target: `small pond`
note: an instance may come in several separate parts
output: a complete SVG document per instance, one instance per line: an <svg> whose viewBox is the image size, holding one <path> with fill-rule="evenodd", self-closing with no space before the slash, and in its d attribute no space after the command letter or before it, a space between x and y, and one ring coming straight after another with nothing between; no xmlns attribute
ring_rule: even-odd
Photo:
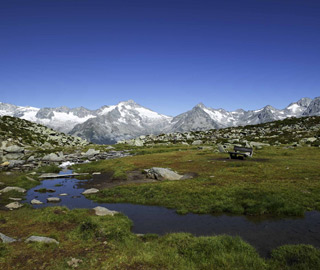
<svg viewBox="0 0 320 270"><path fill-rule="evenodd" d="M255 247L262 256L268 256L271 250L281 245L288 244L310 244L320 248L320 213L316 211L307 212L304 218L262 219L249 219L243 216L234 216L222 215L218 216L193 214L179 215L173 210L162 207L138 205L121 203L96 203L88 199L81 194L85 189L80 187L84 180L78 180L74 178L56 178L58 179L43 180L40 185L32 189L27 192L27 197L25 202L29 202L35 198L45 203L41 205L34 205L34 208L38 208L50 206L65 206L70 209L77 208L93 208L97 206L103 206L109 209L118 211L126 215L133 221L134 225L132 229L134 233L144 234L148 233L163 234L174 232L188 232L198 236L205 236L222 234L226 234L234 236L239 236ZM47 197L60 197L62 202L56 203L46 203ZM34 191L42 188L53 189L56 191L49 193L42 193ZM71 171L63 171L59 174L64 174L71 173ZM62 193L69 194L65 196L58 196Z"/></svg>

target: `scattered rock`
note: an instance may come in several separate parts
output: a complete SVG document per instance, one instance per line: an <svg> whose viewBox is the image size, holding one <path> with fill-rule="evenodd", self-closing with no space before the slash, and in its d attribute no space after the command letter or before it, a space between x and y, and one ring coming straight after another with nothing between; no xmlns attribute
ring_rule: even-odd
<svg viewBox="0 0 320 270"><path fill-rule="evenodd" d="M6 161L2 163L0 165L2 167L8 167L10 164L10 162Z"/></svg>
<svg viewBox="0 0 320 270"><path fill-rule="evenodd" d="M222 145L218 145L218 149L220 153L225 153L226 152L223 146Z"/></svg>
<svg viewBox="0 0 320 270"><path fill-rule="evenodd" d="M28 176L25 177L30 181L34 182L38 182L36 180Z"/></svg>
<svg viewBox="0 0 320 270"><path fill-rule="evenodd" d="M84 156L88 157L96 155L100 153L100 150L97 150L90 148L87 152L83 154Z"/></svg>
<svg viewBox="0 0 320 270"><path fill-rule="evenodd" d="M54 203L60 202L62 200L60 198L56 197L49 197L48 199L47 197L47 202Z"/></svg>
<svg viewBox="0 0 320 270"><path fill-rule="evenodd" d="M1 239L3 243L9 243L16 242L17 240L13 238L7 236L1 233L0 234L0 239Z"/></svg>
<svg viewBox="0 0 320 270"><path fill-rule="evenodd" d="M93 188L89 188L91 189L88 189L81 193L84 195L93 194L100 192L99 191L99 189Z"/></svg>
<svg viewBox="0 0 320 270"><path fill-rule="evenodd" d="M26 243L33 242L47 243L49 244L51 243L58 244L60 243L56 240L52 238L47 237L35 236L31 236L25 240Z"/></svg>
<svg viewBox="0 0 320 270"><path fill-rule="evenodd" d="M61 193L61 194L58 195L60 196L67 196L69 194L65 193Z"/></svg>
<svg viewBox="0 0 320 270"><path fill-rule="evenodd" d="M104 207L98 206L92 209L96 210L95 211L95 214L99 216L104 216L109 215L114 216L112 215L119 213L116 211L112 211Z"/></svg>
<svg viewBox="0 0 320 270"><path fill-rule="evenodd" d="M70 266L72 268L76 268L80 265L78 264L83 262L82 261L81 259L72 258L68 261L67 262L68 266Z"/></svg>
<svg viewBox="0 0 320 270"><path fill-rule="evenodd" d="M51 154L46 155L41 159L45 161L49 161L56 162L63 161L64 157L62 156L58 156L58 155L54 153L49 153Z"/></svg>
<svg viewBox="0 0 320 270"><path fill-rule="evenodd" d="M34 205L39 205L44 203L36 199L33 199L33 201L32 199L30 203Z"/></svg>
<svg viewBox="0 0 320 270"><path fill-rule="evenodd" d="M180 180L183 176L184 175L180 175L168 168L164 168L154 167L146 171L147 173L147 177L158 180Z"/></svg>
<svg viewBox="0 0 320 270"><path fill-rule="evenodd" d="M4 193L12 191L15 191L23 193L27 191L23 188L17 187L11 187L9 186L5 188L1 190L0 189L0 193Z"/></svg>
<svg viewBox="0 0 320 270"><path fill-rule="evenodd" d="M4 147L1 149L5 152L10 153L20 153L24 152L24 148L22 147L20 147L16 145L12 145L10 146Z"/></svg>
<svg viewBox="0 0 320 270"><path fill-rule="evenodd" d="M10 200L17 201L22 201L22 198L9 197Z"/></svg>
<svg viewBox="0 0 320 270"><path fill-rule="evenodd" d="M27 162L32 162L36 159L35 158L34 156L30 156L27 160Z"/></svg>
<svg viewBox="0 0 320 270"><path fill-rule="evenodd" d="M192 142L192 145L201 145L203 142L200 140L196 140Z"/></svg>
<svg viewBox="0 0 320 270"><path fill-rule="evenodd" d="M19 202L14 202L10 203L4 206L10 210L11 210L20 208L24 205L19 203Z"/></svg>

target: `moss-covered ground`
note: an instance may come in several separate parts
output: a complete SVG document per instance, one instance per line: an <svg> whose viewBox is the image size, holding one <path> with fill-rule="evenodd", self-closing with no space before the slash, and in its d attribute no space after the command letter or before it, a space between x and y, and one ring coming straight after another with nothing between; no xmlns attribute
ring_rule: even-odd
<svg viewBox="0 0 320 270"><path fill-rule="evenodd" d="M106 189L95 195L89 197L99 202L127 202L140 204L159 205L176 209L180 213L226 213L252 215L295 216L300 215L309 210L320 210L320 148L314 147L303 147L288 149L281 147L267 147L261 150L255 150L253 158L244 160L228 160L228 154L222 153L215 153L211 150L181 149L176 147L163 149L159 148L146 148L142 150L143 154L119 159L95 162L73 167L80 172L100 172L113 171L116 178L126 178L126 171L147 169L154 166L171 168L181 174L190 172L197 173L197 177L192 179L175 181L160 181L155 183L133 184Z"/></svg>

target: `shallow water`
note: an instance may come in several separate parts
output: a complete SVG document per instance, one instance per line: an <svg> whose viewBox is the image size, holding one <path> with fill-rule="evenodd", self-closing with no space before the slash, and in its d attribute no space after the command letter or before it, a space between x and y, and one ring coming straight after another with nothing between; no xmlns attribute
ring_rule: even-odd
<svg viewBox="0 0 320 270"><path fill-rule="evenodd" d="M243 216L237 216L219 215L221 216L191 214L183 215L176 214L175 210L169 209L163 207L139 205L119 203L115 204L109 203L96 203L88 199L80 193L85 190L79 186L84 180L78 180L74 178L58 178L60 179L43 180L40 185L28 191L26 202L29 202L35 198L43 202L43 205L34 205L34 208L38 208L50 206L65 206L70 209L77 208L93 208L97 206L103 206L109 209L118 211L126 215L133 221L134 225L132 229L133 233L139 233L144 234L149 233L164 234L172 232L188 232L198 236L202 236L225 234L239 236L255 247L262 256L268 256L271 250L281 245L288 244L311 244L320 248L320 212L315 211L307 212L304 218L264 219L249 219ZM62 202L56 203L46 203L47 197L60 197ZM54 193L40 193L34 191L41 188L54 189ZM70 173L73 171L64 171L59 174L64 174ZM68 193L68 196L58 196L62 193ZM63 186L54 186L58 184Z"/></svg>

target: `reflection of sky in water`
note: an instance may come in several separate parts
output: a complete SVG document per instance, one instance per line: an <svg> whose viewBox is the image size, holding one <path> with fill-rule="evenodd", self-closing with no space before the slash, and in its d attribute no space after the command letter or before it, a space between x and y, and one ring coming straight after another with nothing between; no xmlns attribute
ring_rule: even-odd
<svg viewBox="0 0 320 270"><path fill-rule="evenodd" d="M260 254L266 256L271 249L284 244L298 244L300 243L311 244L320 248L320 213L315 211L306 213L305 218L289 219L276 219L253 222L242 216L229 216L223 215L219 216L190 214L184 215L179 215L173 210L155 206L148 206L120 203L122 204L96 203L91 201L81 194L85 189L77 187L79 182L87 180L79 180L72 178L57 178L59 179L43 180L40 185L28 191L26 202L30 202L33 199L37 199L45 203L42 205L34 205L35 209L48 206L65 206L69 208L93 208L96 206L103 206L109 209L118 211L128 216L134 223L133 232L138 233L152 233L163 234L173 232L188 232L198 235L210 235L221 234L238 235L251 244L256 247ZM61 198L61 202L57 203L46 203L47 197L57 197ZM33 191L41 188L54 189L54 193L41 193ZM59 174L65 174L70 173L73 171L64 171ZM62 193L67 193L67 196L58 196Z"/></svg>

